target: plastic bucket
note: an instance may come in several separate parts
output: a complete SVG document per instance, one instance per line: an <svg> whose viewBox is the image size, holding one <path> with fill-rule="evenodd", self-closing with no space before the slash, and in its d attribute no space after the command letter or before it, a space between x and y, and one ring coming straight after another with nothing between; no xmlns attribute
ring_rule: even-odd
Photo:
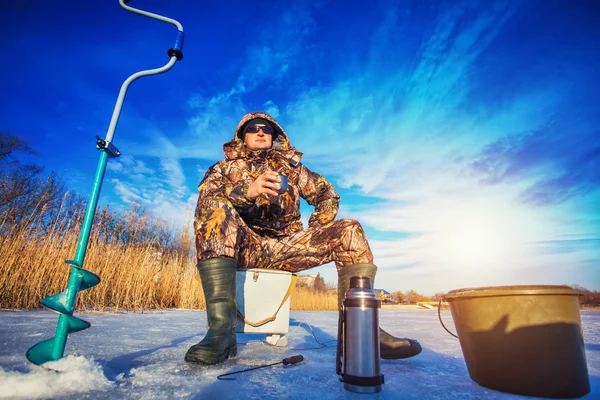
<svg viewBox="0 0 600 400"><path fill-rule="evenodd" d="M237 269L236 292L238 318L236 324L236 333L258 333L287 334L289 329L290 303L290 295L295 285L295 275L289 272L271 269Z"/></svg>
<svg viewBox="0 0 600 400"><path fill-rule="evenodd" d="M450 291L443 298L448 301L470 377L480 385L499 391L532 396L560 398L579 397L589 393L590 387L580 317L578 297L582 292L566 286L501 286L460 289Z"/></svg>

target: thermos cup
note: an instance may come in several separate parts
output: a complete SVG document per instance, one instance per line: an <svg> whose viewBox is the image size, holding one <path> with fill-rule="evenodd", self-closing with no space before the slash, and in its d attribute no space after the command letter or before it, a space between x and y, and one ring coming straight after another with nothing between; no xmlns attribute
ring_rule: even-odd
<svg viewBox="0 0 600 400"><path fill-rule="evenodd" d="M279 194L282 194L286 192L288 188L288 176L287 176L280 174L279 175L280 181L279 183L280 187L278 191Z"/></svg>
<svg viewBox="0 0 600 400"><path fill-rule="evenodd" d="M381 304L372 288L371 280L367 277L351 277L350 282L350 287L346 293L338 324L338 341L336 361L336 373L341 376L340 381L342 381L346 390L359 393L373 393L380 392L385 378L380 372L379 320L378 313Z"/></svg>

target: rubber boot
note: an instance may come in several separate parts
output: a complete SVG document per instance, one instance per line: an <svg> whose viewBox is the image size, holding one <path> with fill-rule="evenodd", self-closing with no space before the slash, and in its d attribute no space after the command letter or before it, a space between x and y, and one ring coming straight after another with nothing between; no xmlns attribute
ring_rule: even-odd
<svg viewBox="0 0 600 400"><path fill-rule="evenodd" d="M396 338L388 333L380 327L379 329L380 335L380 357L383 359L400 359L409 358L419 354L423 349L417 340L405 338ZM346 265L338 271L338 308L341 309L345 294L350 285L350 278L354 276L365 276L370 278L373 284L377 268L374 264L365 263L359 264Z"/></svg>
<svg viewBox="0 0 600 400"><path fill-rule="evenodd" d="M236 296L236 263L234 259L226 257L219 257L198 262L197 266L200 276L206 302L208 329L204 338L197 344L190 347L185 356L185 361L209 365L221 363L227 358L237 356L237 347L235 327L237 311Z"/></svg>

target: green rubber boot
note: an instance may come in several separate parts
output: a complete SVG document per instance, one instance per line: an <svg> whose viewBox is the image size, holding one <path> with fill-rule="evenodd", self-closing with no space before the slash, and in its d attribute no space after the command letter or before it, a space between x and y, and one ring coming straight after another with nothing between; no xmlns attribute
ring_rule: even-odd
<svg viewBox="0 0 600 400"><path fill-rule="evenodd" d="M423 349L417 340L405 338L396 338L379 327L380 337L380 357L383 359L400 359L409 358L418 355ZM374 264L365 263L359 264L346 265L338 271L338 308L341 309L345 294L350 285L350 278L354 276L362 276L369 277L373 284L377 268Z"/></svg>
<svg viewBox="0 0 600 400"><path fill-rule="evenodd" d="M208 324L208 330L201 342L189 348L185 356L185 361L209 365L221 363L227 358L237 356L237 347L235 327L237 311L236 296L236 263L234 259L226 257L219 257L198 262L197 267L199 271L205 298Z"/></svg>

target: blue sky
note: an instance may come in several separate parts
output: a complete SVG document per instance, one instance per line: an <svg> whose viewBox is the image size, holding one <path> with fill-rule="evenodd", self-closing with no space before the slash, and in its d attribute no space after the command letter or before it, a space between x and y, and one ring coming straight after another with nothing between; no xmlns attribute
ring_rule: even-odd
<svg viewBox="0 0 600 400"><path fill-rule="evenodd" d="M600 5L597 1L376 1L367 3L356 1L226 1L214 2L135 0L129 4L181 21L185 32L184 59L163 75L143 78L130 85L113 142L123 155L109 161L100 202L119 209L134 201L184 227L197 200L196 187L208 167L223 157L222 143L231 139L238 121L246 112L263 110L273 115L288 133L293 145L305 153L304 164L327 177L343 196L338 217L355 218L365 226L379 269L376 285L391 291L414 289L426 295L464 287L527 284L576 284L600 290L600 176L599 79ZM164 65L176 35L175 27L123 11L117 1L7 1L0 5L0 40L3 52L0 80L4 100L0 112L0 130L21 134L40 152L34 161L65 176L71 189L88 196L99 155L93 137L105 137L121 83L132 73ZM315 268L331 283L337 279L333 265ZM303 221L307 221L312 208L303 205Z"/></svg>

